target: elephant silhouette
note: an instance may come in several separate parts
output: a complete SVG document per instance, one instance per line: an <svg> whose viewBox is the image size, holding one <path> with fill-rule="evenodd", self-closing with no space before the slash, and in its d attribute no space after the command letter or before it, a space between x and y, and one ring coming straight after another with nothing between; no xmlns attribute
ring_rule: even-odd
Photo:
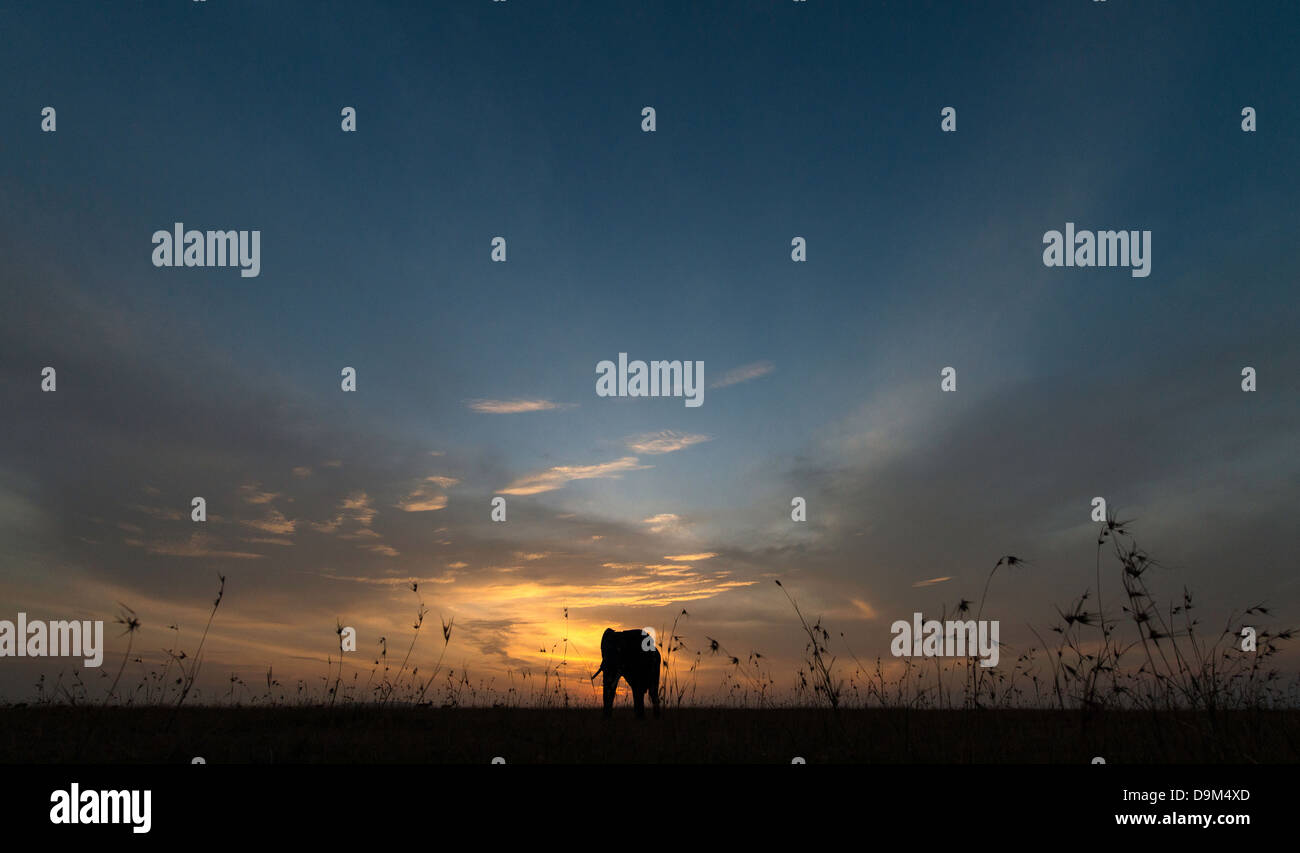
<svg viewBox="0 0 1300 853"><path fill-rule="evenodd" d="M608 627L602 636L601 651L602 659L600 667L591 677L592 681L603 672L603 713L606 718L612 717L612 708L620 677L626 680L632 693L636 718L645 719L644 701L646 692L650 694L655 718L660 716L659 682L661 663L661 656L650 634L640 629L617 631Z"/></svg>

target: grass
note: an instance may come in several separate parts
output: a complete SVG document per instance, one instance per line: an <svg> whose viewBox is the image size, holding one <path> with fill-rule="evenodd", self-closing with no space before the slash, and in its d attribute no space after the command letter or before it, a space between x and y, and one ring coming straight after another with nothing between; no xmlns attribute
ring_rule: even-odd
<svg viewBox="0 0 1300 853"><path fill-rule="evenodd" d="M1234 611L1217 631L1204 628L1191 590L1162 602L1151 578L1168 570L1135 542L1131 523L1111 517L1098 526L1094 586L1055 611L1049 626L1030 626L1038 644L1021 649L1002 644L1002 664L989 670L970 657L863 661L819 619L809 620L786 584L777 580L808 643L790 689L781 691L762 653L733 654L713 636L693 648L682 630L683 609L661 635L663 721L636 729L636 738L609 738L598 716L599 686L572 670L569 652L578 648L566 635L552 645L542 672L509 671L504 684L443 663L453 636L454 620L441 619L442 645L430 672L412 665L428 608L415 584L416 614L409 643L394 674L385 636L364 683L359 668L344 676L341 621L337 626L339 662L328 661L320 684L283 684L267 669L264 689L255 690L233 673L224 695L204 695L195 685L206 639L225 592L224 576L194 655L170 648L160 671L131 656L139 619L123 605L126 651L109 688L100 696L75 671L49 685L41 675L33 702L4 707L0 761L171 761L188 752L229 761L482 761L485 754L510 754L522 761L732 761L815 760L963 762L1079 761L1098 753L1113 762L1240 762L1297 761L1300 724L1300 689L1276 667L1276 655L1295 632L1265 628L1271 610L1262 603ZM984 582L976 618L999 588L1035 566L1010 554L999 559ZM721 663L719 683L702 706L697 691L705 663ZM1240 640L1247 619L1258 635L1255 651L1242 650ZM1110 606L1103 606L1104 564L1115 569ZM135 685L118 688L130 661L141 669ZM962 598L952 611L966 618L972 602Z"/></svg>

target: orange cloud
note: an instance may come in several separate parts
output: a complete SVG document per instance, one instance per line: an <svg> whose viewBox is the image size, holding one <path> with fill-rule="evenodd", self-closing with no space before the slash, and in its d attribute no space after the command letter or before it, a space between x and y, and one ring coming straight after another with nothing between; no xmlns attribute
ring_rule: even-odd
<svg viewBox="0 0 1300 853"><path fill-rule="evenodd" d="M624 457L614 461L584 466L556 466L545 471L519 478L501 491L502 494L519 495L531 495L560 489L569 482L576 480L591 479L619 479L626 471L643 470L653 466L639 465L636 457Z"/></svg>

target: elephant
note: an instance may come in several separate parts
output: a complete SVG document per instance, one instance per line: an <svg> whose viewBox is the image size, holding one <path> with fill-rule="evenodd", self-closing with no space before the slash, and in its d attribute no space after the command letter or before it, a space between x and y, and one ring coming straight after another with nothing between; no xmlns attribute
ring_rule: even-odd
<svg viewBox="0 0 1300 853"><path fill-rule="evenodd" d="M655 647L652 635L641 629L617 631L607 627L601 639L602 663L591 679L604 672L603 713L605 718L611 717L613 704L620 676L626 680L632 692L635 714L638 719L645 719L644 699L647 690L650 694L655 718L660 716L659 686L661 659L660 651Z"/></svg>

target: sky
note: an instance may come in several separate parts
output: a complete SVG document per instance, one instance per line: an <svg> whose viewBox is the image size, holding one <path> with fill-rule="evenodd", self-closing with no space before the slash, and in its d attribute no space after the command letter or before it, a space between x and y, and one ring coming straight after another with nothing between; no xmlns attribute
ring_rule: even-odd
<svg viewBox="0 0 1300 853"><path fill-rule="evenodd" d="M205 648L206 690L218 694L231 674L322 682L340 623L357 628L358 651L344 663L364 675L383 638L403 650L420 600L430 609L412 660L427 671L442 647L439 619L455 619L446 664L498 686L567 653L576 685L594 668L602 629L677 626L689 656L702 651L701 690L725 690L726 657L708 654L710 638L741 658L758 650L777 684L791 684L805 641L776 579L864 660L888 653L891 622L976 597L1000 555L1020 554L1029 567L994 580L986 611L1014 647L1094 584L1093 496L1103 496L1163 565L1161 590L1193 589L1210 618L1265 601L1294 621L1300 476L1296 289L1300 11L1291 3L593 3L8 3L0 15L0 618L108 619L110 674L127 642L111 621L123 603L142 621L132 648L151 662L176 645L193 650L222 574L227 588ZM1151 273L1044 266L1043 235L1070 222L1080 229L1151 231ZM151 235L178 222L192 229L259 229L262 270L155 267ZM705 400L598 397L596 364L619 357L703 361ZM0 698L26 698L36 678L71 672L68 660L0 659ZM193 496L206 498L207 522L189 519ZM41 131L42 107L57 108L57 131ZM42 367L57 368L57 391L41 391ZM507 521L490 520L493 497L506 497ZM1256 109L1258 131L1242 132L1242 107ZM956 368L957 391L942 392L940 370ZM1241 391L1244 366L1257 370L1258 391ZM791 260L792 238L807 240L807 262ZM356 133L341 130L342 108L356 109ZM807 500L807 521L791 520L793 497ZM356 369L357 391L341 390L342 368ZM507 239L507 262L491 261L496 236ZM956 109L956 133L939 128L946 106ZM655 132L641 130L644 106L656 109Z"/></svg>

